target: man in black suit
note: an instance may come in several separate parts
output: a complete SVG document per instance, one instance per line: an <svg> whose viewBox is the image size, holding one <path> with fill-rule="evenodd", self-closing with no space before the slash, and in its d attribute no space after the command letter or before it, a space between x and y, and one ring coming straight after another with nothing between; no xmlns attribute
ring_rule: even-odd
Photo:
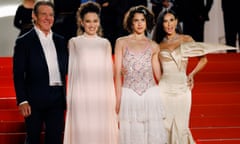
<svg viewBox="0 0 240 144"><path fill-rule="evenodd" d="M236 47L237 43L237 41L240 47L240 26L239 17L240 7L238 1L236 1L222 0L222 9L223 13L224 27L225 33L226 45L227 45L231 46ZM236 50L228 50L228 52L236 52ZM238 36L238 40L237 39Z"/></svg>
<svg viewBox="0 0 240 144"><path fill-rule="evenodd" d="M24 35L18 38L15 43L13 61L14 83L17 101L21 114L24 116L25 120L27 135L26 140L26 144L40 144L40 134L44 125L45 133L45 144L62 144L62 134L64 126L64 111L66 107L66 80L68 57L66 43L63 37L52 32L51 30L54 20L54 16L53 3L46 1L38 1L34 7L33 14L34 28Z"/></svg>
<svg viewBox="0 0 240 144"><path fill-rule="evenodd" d="M213 3L213 0L175 0L175 3L178 8L177 14L179 15L179 20L183 22L183 30L184 34L188 34L192 36L194 40L202 42L204 41L204 28L205 22L209 20L209 16L208 15Z"/></svg>
<svg viewBox="0 0 240 144"><path fill-rule="evenodd" d="M101 5L101 16L100 14L101 25L103 29L103 37L107 38L110 42L112 47L112 54L114 54L114 50L115 42L117 37L116 36L116 30L117 32L116 25L116 18L115 9L114 11L115 6L114 5L116 0L97 0L95 1Z"/></svg>
<svg viewBox="0 0 240 144"><path fill-rule="evenodd" d="M75 36L76 36L77 32L77 28L76 13L78 9L81 4L81 0L54 0L55 16L55 22L53 26L52 30L57 33L60 34L65 37L66 41Z"/></svg>

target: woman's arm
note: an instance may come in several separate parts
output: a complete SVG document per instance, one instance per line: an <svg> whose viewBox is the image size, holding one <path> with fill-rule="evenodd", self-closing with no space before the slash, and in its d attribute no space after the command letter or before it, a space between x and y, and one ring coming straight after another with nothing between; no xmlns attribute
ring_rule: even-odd
<svg viewBox="0 0 240 144"><path fill-rule="evenodd" d="M22 14L21 16L22 11L20 7L21 7L20 5L17 9L15 14L13 23L16 28L20 30L22 29L22 21L21 23L22 19Z"/></svg>
<svg viewBox="0 0 240 144"><path fill-rule="evenodd" d="M194 84L194 77L198 72L204 68L207 63L207 61L208 61L206 56L204 55L202 56L197 57L199 58L199 60L197 64L193 70L188 74L188 85L190 88L191 89L193 88ZM186 42L194 42L194 40L191 36L187 35L183 35L183 41Z"/></svg>
<svg viewBox="0 0 240 144"><path fill-rule="evenodd" d="M121 72L122 68L122 60L123 50L122 50L123 48L122 39L117 39L116 42L115 49L114 68L115 72L114 70L115 76L115 83L116 99L117 97L116 104L116 112L119 113L121 100L122 88L122 76Z"/></svg>
<svg viewBox="0 0 240 144"><path fill-rule="evenodd" d="M208 61L206 56L203 56L199 57L199 60L197 64L193 70L188 74L188 84L190 88L191 89L192 89L194 85L194 77L198 72L204 68L207 63L207 61Z"/></svg>
<svg viewBox="0 0 240 144"><path fill-rule="evenodd" d="M157 82L158 83L161 77L161 63L159 57L160 48L159 45L154 42L153 47L155 48L153 48L152 63L153 70L154 76Z"/></svg>

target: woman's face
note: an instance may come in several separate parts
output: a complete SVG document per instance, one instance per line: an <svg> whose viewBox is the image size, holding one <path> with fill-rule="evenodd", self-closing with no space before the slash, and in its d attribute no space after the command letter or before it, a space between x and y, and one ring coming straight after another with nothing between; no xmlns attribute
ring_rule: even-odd
<svg viewBox="0 0 240 144"><path fill-rule="evenodd" d="M176 28L178 21L173 14L169 13L168 13L164 16L163 21L163 28L165 32L169 35L176 33Z"/></svg>
<svg viewBox="0 0 240 144"><path fill-rule="evenodd" d="M91 35L96 35L100 25L100 22L99 17L96 13L92 12L88 12L90 13L86 13L84 16L83 20L81 21L81 25L82 25L86 34Z"/></svg>
<svg viewBox="0 0 240 144"><path fill-rule="evenodd" d="M133 18L132 27L134 33L141 34L145 33L146 27L146 20L144 16L144 14L140 13L135 13Z"/></svg>

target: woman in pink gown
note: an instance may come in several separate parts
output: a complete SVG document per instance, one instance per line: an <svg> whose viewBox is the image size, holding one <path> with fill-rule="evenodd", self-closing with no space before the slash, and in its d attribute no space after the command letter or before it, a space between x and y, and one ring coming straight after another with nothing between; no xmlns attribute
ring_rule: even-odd
<svg viewBox="0 0 240 144"><path fill-rule="evenodd" d="M116 101L113 76L111 45L109 41L99 36L100 26L99 14L100 10L99 5L94 2L86 2L88 3L82 4L78 12L82 32L82 34L69 40L69 67L68 76L67 109L64 139L64 144L117 144L118 135L117 120L115 109Z"/></svg>
<svg viewBox="0 0 240 144"><path fill-rule="evenodd" d="M159 89L156 81L158 81L161 74L160 65L158 59L159 48L156 43L148 38L145 33L152 29L154 22L153 15L145 6L139 6L135 7L132 7L125 16L124 25L127 30L132 33L127 36L124 36L116 40L115 55L115 68L117 103L117 113L119 110L120 132L120 144L166 144L167 140L167 133L165 130L163 122L164 116L164 112L160 98Z"/></svg>

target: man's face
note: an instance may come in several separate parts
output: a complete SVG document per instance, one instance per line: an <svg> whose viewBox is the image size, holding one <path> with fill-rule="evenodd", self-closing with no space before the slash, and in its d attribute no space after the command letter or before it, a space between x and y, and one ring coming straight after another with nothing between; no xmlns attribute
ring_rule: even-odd
<svg viewBox="0 0 240 144"><path fill-rule="evenodd" d="M40 7L39 5L38 11L36 15L34 14L33 13L33 18L35 22L35 25L42 31L46 34L48 34L50 32L52 25L53 27L54 19L54 13L52 7L51 7L47 5L41 5Z"/></svg>

